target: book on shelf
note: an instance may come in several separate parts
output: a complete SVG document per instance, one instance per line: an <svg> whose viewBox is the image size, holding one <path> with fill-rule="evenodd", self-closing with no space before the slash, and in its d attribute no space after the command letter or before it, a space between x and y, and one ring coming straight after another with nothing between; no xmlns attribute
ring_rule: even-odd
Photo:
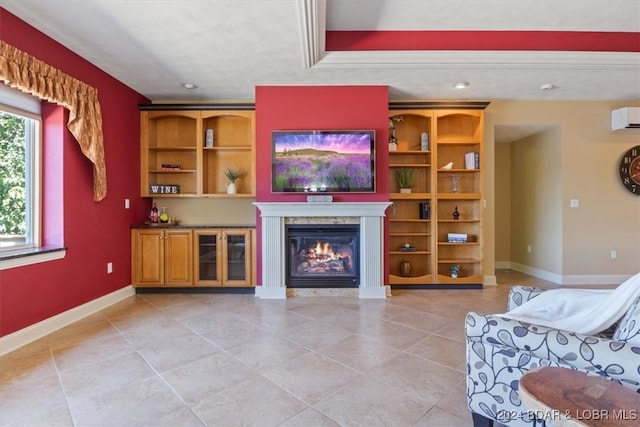
<svg viewBox="0 0 640 427"><path fill-rule="evenodd" d="M479 169L479 153L477 152L469 152L465 154L465 168L469 170L472 169Z"/></svg>
<svg viewBox="0 0 640 427"><path fill-rule="evenodd" d="M161 164L161 170L174 171L178 171L182 169L182 168L180 164L175 164L165 163Z"/></svg>
<svg viewBox="0 0 640 427"><path fill-rule="evenodd" d="M420 202L419 205L419 217L420 219L429 220L431 215L431 210L430 201L426 201L424 202Z"/></svg>
<svg viewBox="0 0 640 427"><path fill-rule="evenodd" d="M448 242L451 243L467 243L468 239L468 237L466 233L448 233Z"/></svg>

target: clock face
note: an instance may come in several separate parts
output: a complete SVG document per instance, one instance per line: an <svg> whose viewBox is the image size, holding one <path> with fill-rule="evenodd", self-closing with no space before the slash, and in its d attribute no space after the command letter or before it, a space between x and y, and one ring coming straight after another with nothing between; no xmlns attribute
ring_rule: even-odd
<svg viewBox="0 0 640 427"><path fill-rule="evenodd" d="M624 153L620 161L620 166L619 170L621 181L627 190L636 195L640 195L640 144L630 149Z"/></svg>

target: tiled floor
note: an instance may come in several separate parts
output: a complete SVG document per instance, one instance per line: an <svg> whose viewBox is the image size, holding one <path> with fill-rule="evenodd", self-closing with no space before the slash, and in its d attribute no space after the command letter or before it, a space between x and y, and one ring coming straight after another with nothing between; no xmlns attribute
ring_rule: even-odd
<svg viewBox="0 0 640 427"><path fill-rule="evenodd" d="M505 310L508 287L515 283L549 286L545 282L511 271L498 271L498 286L477 290L400 290L386 300L364 300L342 297L296 297L285 300L259 300L252 295L190 294L145 294L132 297L34 343L0 358L0 425L5 426L325 426L471 426L471 420L465 403L465 351L463 323L467 311L500 313Z"/></svg>

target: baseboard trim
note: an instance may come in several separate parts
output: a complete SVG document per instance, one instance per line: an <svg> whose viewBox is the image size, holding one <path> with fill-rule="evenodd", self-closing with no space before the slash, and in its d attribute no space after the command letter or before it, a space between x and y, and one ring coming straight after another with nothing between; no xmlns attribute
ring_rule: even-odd
<svg viewBox="0 0 640 427"><path fill-rule="evenodd" d="M630 275L562 275L535 268L517 263L509 262L507 267L500 267L511 269L534 277L552 282L559 285L583 285L587 286L610 285L619 285L632 276ZM505 261L500 263L504 266Z"/></svg>
<svg viewBox="0 0 640 427"><path fill-rule="evenodd" d="M4 355L30 343L74 322L82 319L129 297L135 295L135 289L131 286L127 286L116 291L76 307L27 327L0 338L0 356Z"/></svg>

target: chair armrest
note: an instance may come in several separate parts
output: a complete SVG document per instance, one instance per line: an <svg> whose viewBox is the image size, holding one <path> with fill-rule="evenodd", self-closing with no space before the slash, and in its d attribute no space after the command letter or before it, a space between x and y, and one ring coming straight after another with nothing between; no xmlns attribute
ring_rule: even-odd
<svg viewBox="0 0 640 427"><path fill-rule="evenodd" d="M517 285L510 288L507 303L507 312L538 296L542 293L546 291L547 289L524 286Z"/></svg>
<svg viewBox="0 0 640 427"><path fill-rule="evenodd" d="M509 356L519 353L524 356L523 363L527 362L529 356L551 361L561 365L613 379L637 391L640 390L640 346L611 340L564 331L504 318L499 315L487 315L470 312L466 316L465 331L470 350L476 352L484 352L483 346L487 344L498 347Z"/></svg>

